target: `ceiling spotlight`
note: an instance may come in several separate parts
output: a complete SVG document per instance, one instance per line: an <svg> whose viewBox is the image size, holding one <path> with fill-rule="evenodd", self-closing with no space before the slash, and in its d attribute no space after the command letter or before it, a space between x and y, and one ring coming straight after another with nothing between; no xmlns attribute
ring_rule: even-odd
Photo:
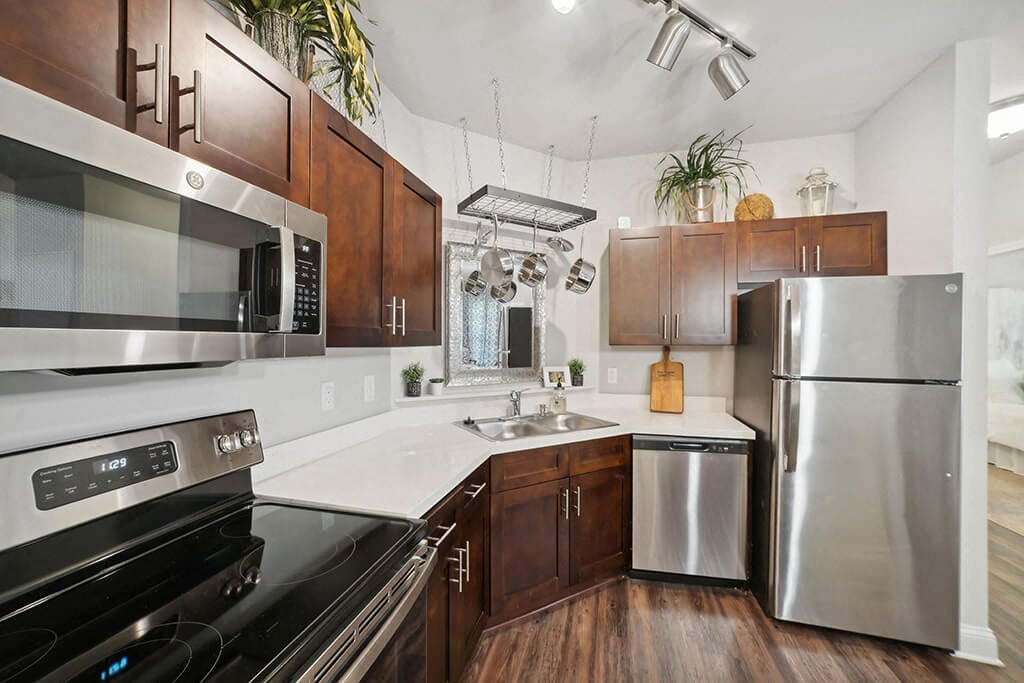
<svg viewBox="0 0 1024 683"><path fill-rule="evenodd" d="M563 14L568 14L574 8L575 0L551 0L553 7L559 12Z"/></svg>
<svg viewBox="0 0 1024 683"><path fill-rule="evenodd" d="M988 118L988 139L994 139L998 138L1004 139L1024 129L1024 94L1002 100L992 104Z"/></svg>
<svg viewBox="0 0 1024 683"><path fill-rule="evenodd" d="M691 28L691 22L689 18L680 13L674 5L670 5L668 14L648 55L647 61L665 70L671 70L676 62L688 38Z"/></svg>
<svg viewBox="0 0 1024 683"><path fill-rule="evenodd" d="M731 51L731 46L726 43L724 51L712 59L708 66L708 75L723 99L727 100L749 83L749 79L744 72L735 56Z"/></svg>

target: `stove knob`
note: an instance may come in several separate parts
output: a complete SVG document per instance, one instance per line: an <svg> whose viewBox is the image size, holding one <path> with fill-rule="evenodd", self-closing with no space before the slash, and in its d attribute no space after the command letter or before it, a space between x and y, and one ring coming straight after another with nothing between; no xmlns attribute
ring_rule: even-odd
<svg viewBox="0 0 1024 683"><path fill-rule="evenodd" d="M250 447L259 442L259 436L255 429L244 429L239 431L237 435L238 441L242 447Z"/></svg>
<svg viewBox="0 0 1024 683"><path fill-rule="evenodd" d="M226 435L222 435L217 438L217 446L221 453L228 454L236 452L240 447L239 441L237 436L233 434L228 434Z"/></svg>
<svg viewBox="0 0 1024 683"><path fill-rule="evenodd" d="M225 584L221 592L222 596L226 598L232 597L241 593L242 589L242 584L238 581L233 580Z"/></svg>
<svg viewBox="0 0 1024 683"><path fill-rule="evenodd" d="M261 577L261 573L258 567L250 567L243 575L244 579L247 584L255 585L259 584Z"/></svg>

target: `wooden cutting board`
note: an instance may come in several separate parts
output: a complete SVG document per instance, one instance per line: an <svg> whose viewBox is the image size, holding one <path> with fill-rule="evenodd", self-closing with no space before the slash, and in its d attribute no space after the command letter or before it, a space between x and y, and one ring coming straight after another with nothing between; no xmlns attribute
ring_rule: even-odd
<svg viewBox="0 0 1024 683"><path fill-rule="evenodd" d="M662 360L651 365L651 393L650 410L654 412L683 413L683 383L684 372L682 363L669 361L669 346L664 346Z"/></svg>

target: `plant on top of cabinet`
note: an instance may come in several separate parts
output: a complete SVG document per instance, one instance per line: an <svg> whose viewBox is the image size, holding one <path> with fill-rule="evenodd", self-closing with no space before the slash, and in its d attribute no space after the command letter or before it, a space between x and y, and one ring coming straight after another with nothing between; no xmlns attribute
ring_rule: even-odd
<svg viewBox="0 0 1024 683"><path fill-rule="evenodd" d="M350 7L363 14L359 0L217 0L222 4L241 14L254 30L254 39L268 52L307 84L313 76L326 75L325 93L336 85L340 86L347 113L351 120L361 124L365 114L376 120L380 82L375 67L372 63L373 45L355 21ZM314 45L330 57L319 70L313 72L311 49Z"/></svg>
<svg viewBox="0 0 1024 683"><path fill-rule="evenodd" d="M728 202L730 184L740 196L744 195L747 183L745 174L748 170L754 172L750 163L742 158L743 144L739 137L745 130L727 137L724 130L714 135L702 134L691 143L683 160L675 154L667 154L658 164L659 169L671 157L671 162L662 170L655 193L655 202L660 211L671 205L677 219L693 223L714 222L714 207L719 190Z"/></svg>
<svg viewBox="0 0 1024 683"><path fill-rule="evenodd" d="M569 361L568 366L571 377L572 386L583 386L583 374L586 367L583 361L577 358L574 358Z"/></svg>
<svg viewBox="0 0 1024 683"><path fill-rule="evenodd" d="M401 374L406 384L406 395L412 397L417 397L421 395L421 384L424 373L424 369L421 363L417 362L408 365L402 369Z"/></svg>

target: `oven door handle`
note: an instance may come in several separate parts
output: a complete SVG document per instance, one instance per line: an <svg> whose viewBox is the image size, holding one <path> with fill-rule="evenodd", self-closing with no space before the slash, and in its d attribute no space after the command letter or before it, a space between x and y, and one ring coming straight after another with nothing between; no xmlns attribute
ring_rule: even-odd
<svg viewBox="0 0 1024 683"><path fill-rule="evenodd" d="M328 680L336 680L342 683L356 683L362 679L377 660L425 590L430 577L437 563L437 552L435 548L427 546L420 561L419 574L408 590L393 609L391 613L379 627L357 656L348 665L343 672L333 670L327 671L319 671L314 667L299 678L300 683Z"/></svg>

